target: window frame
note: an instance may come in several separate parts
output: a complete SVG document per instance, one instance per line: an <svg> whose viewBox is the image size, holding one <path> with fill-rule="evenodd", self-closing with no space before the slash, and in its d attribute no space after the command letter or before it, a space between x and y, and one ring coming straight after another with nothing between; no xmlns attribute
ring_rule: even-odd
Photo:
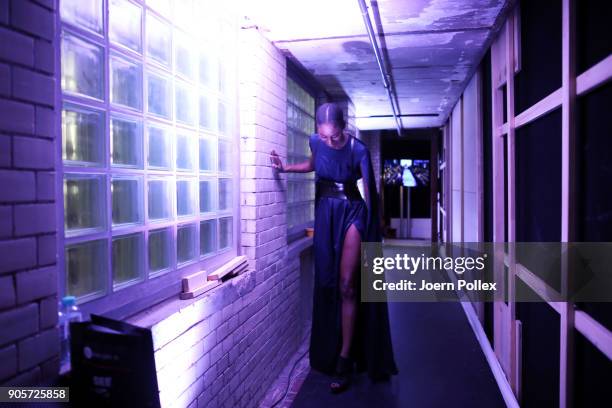
<svg viewBox="0 0 612 408"><path fill-rule="evenodd" d="M191 80L178 72L174 61L175 47L174 38L179 33L195 42L198 36L162 15L144 0L127 0L141 8L140 53L109 39L109 8L111 0L102 0L101 31L97 33L69 22L62 21L60 6L56 15L56 27L55 68L58 76L55 101L58 108L55 117L56 134L63 140L62 115L65 105L78 108L94 109L103 113L103 144L102 163L87 166L63 162L63 142L56 143L56 218L58 222L58 296L65 296L67 288L66 249L71 245L101 239L105 241L105 287L102 294L85 295L76 300L86 317L90 312L117 318L125 318L180 293L182 277L200 270L212 271L237 256L240 237L239 186L239 160L234 157L229 173L218 170L218 152L213 153L214 171L199 171L199 146L201 136L213 140L215 148L219 138L230 141L235 147L239 147L237 66L235 52L214 52L212 56L214 63L229 67L225 79L225 92L221 92L218 76L215 89L205 87L199 80L199 65L201 50L194 51L194 76ZM64 32L101 48L103 62L102 75L102 100L62 90L61 77L62 36ZM64 176L73 174L80 176L101 175L103 179L104 204L93 208L101 210L105 225L100 229L66 236L64 224L64 197L63 190ZM176 120L175 103L170 105L171 121L148 113L147 74L164 74L171 82L171 95L174 103L176 83L187 84L191 92L198 97L194 125L186 125ZM114 285L112 269L112 238L140 233L141 247L139 255L142 271L142 281L128 285ZM113 57L141 66L141 106L140 110L110 102L111 78L110 64ZM136 224L124 224L113 227L111 185L113 177L136 177L140 178L141 210L141 222ZM141 166L131 167L112 164L111 118L117 118L137 121L141 131ZM231 177L232 205L227 211L199 212L199 181L201 177L211 177L219 184L219 177ZM172 167L166 170L150 168L148 164L148 124L160 125L171 129ZM149 14L171 26L170 67L165 67L149 55L146 34L146 22ZM148 219L148 181L160 176L169 179L171 187L172 218L152 221ZM215 218L215 233L218 242L221 219L231 215L233 224L230 247L204 255L200 255L200 222ZM226 134L222 135L215 130L204 129L199 126L199 97L203 94L216 104L223 101L231 117ZM149 233L169 228L172 240L169 250L170 267L159 271L150 272L149 257ZM193 155L194 167L189 172L176 167L176 131L191 134L196 139L193 146L198 146ZM192 225L195 231L195 259L177 264L177 229L184 224ZM195 186L193 201L194 214L177 217L176 181L185 178L192 180ZM237 19L226 14L207 17L216 25L215 18L223 21L230 35L224 37L224 48L235 48L237 43ZM207 42L209 48L222 48L211 37ZM194 12L196 7L203 7L193 2Z"/></svg>

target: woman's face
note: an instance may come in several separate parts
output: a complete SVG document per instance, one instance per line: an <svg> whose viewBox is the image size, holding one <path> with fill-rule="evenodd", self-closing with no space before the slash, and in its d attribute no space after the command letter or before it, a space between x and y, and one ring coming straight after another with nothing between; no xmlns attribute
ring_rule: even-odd
<svg viewBox="0 0 612 408"><path fill-rule="evenodd" d="M322 139L329 140L333 142L339 142L342 138L342 129L334 124L328 123L322 123L324 124L319 124L317 128L318 132Z"/></svg>

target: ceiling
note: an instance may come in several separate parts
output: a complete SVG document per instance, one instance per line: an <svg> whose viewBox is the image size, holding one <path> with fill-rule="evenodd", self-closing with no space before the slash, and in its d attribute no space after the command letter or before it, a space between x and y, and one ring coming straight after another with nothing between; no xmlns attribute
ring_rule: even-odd
<svg viewBox="0 0 612 408"><path fill-rule="evenodd" d="M507 8L507 0L366 0L374 30L379 34L379 43L388 61L397 95L404 128L434 127L442 125L471 76ZM240 7L241 13L281 50L298 61L307 70L334 96L348 96L354 104L357 127L362 130L396 128L391 107L365 27L357 0L244 0Z"/></svg>

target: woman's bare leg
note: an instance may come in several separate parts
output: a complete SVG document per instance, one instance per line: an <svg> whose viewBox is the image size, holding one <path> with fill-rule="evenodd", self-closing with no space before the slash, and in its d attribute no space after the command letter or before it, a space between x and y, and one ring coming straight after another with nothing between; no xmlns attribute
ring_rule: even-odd
<svg viewBox="0 0 612 408"><path fill-rule="evenodd" d="M340 355L346 359L349 355L350 349L354 331L357 311L357 301L355 283L355 274L359 266L361 239L359 232L355 226L351 224L346 233L343 245L340 268L340 288L342 300L342 346Z"/></svg>

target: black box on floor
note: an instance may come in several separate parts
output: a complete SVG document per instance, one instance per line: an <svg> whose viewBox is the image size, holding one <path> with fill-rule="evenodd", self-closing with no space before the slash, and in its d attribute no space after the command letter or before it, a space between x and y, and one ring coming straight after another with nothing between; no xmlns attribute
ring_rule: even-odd
<svg viewBox="0 0 612 408"><path fill-rule="evenodd" d="M160 407L151 331L119 321L92 314L90 322L70 323L71 339L71 377L70 398L73 406Z"/></svg>

